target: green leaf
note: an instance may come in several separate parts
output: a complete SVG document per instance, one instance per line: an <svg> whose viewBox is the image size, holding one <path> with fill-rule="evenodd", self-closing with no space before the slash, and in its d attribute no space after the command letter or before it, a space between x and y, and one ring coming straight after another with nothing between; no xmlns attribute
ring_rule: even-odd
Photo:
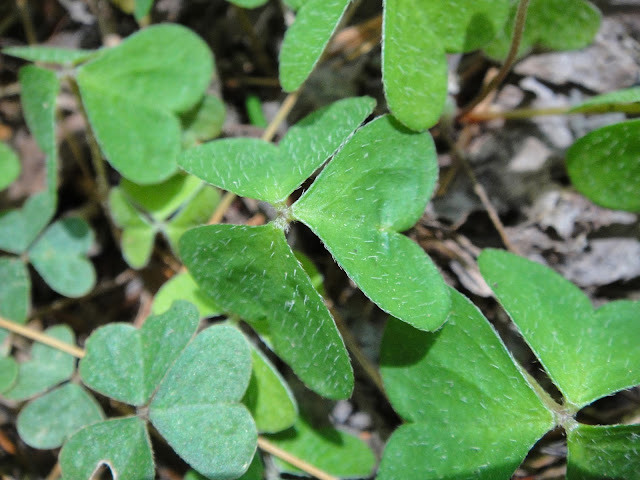
<svg viewBox="0 0 640 480"><path fill-rule="evenodd" d="M93 266L86 256L94 240L94 235L88 224L81 218L66 218L52 224L33 245L28 252L30 261L34 267L52 289L61 294L70 297L80 297L90 292L95 284L96 276Z"/></svg>
<svg viewBox="0 0 640 480"><path fill-rule="evenodd" d="M55 202L52 196L46 192L42 192L28 197L22 208L9 210L0 213L0 249L13 253L20 254L24 253L53 216L55 211Z"/></svg>
<svg viewBox="0 0 640 480"><path fill-rule="evenodd" d="M60 48L58 47L38 46L27 46L23 47L8 47L3 49L1 53L34 62L39 62L69 65L73 65L90 59L95 56L99 55L101 51Z"/></svg>
<svg viewBox="0 0 640 480"><path fill-rule="evenodd" d="M4 397L14 400L24 400L34 396L70 378L75 369L75 359L70 355L54 348L38 343L34 343L31 349L31 359L19 364L19 375L17 381L10 390L3 392ZM45 329L45 334L68 344L75 345L75 336L69 327L65 325L59 325Z"/></svg>
<svg viewBox="0 0 640 480"><path fill-rule="evenodd" d="M269 436L269 440L278 447L295 456L332 475L344 478L358 478L369 477L376 463L375 457L366 443L354 436L329 427L315 429L310 426L304 418L300 418L293 427L284 432ZM287 473L298 474L302 473L299 469L278 459L274 459L280 470Z"/></svg>
<svg viewBox="0 0 640 480"><path fill-rule="evenodd" d="M256 450L257 436L256 427L250 414L244 406L239 403L248 385L251 372L251 360L249 347L243 335L235 328L228 326L216 326L204 330L187 346L165 377L149 408L151 422L179 455L192 467L207 477L219 479L235 479L247 470Z"/></svg>
<svg viewBox="0 0 640 480"><path fill-rule="evenodd" d="M287 384L275 367L257 347L251 345L251 355L253 367L250 382L242 402L247 406L253 417L259 432L274 433L287 429L293 425L298 415L297 405L294 397Z"/></svg>
<svg viewBox="0 0 640 480"><path fill-rule="evenodd" d="M163 182L152 185L139 185L125 179L122 180L120 187L127 196L133 205L137 206L147 213L156 221L163 221L170 217L178 208L195 195L202 186L202 181L194 176L181 174L177 174Z"/></svg>
<svg viewBox="0 0 640 480"><path fill-rule="evenodd" d="M567 152L567 169L572 182L576 189L598 204L609 208L640 212L640 135L640 120L633 120L601 128L586 135L573 144Z"/></svg>
<svg viewBox="0 0 640 480"><path fill-rule="evenodd" d="M573 428L568 430L568 457L567 480L597 480L604 479L625 480L635 478L640 470L640 456L638 452L640 448L640 425L609 425L605 426L577 425Z"/></svg>
<svg viewBox="0 0 640 480"><path fill-rule="evenodd" d="M176 302L169 311L163 314L149 317L139 330L129 324L113 323L100 328L93 332L85 344L86 355L80 362L79 371L83 381L91 389L115 399L133 405L140 406L145 404L194 334L200 320L194 306L186 302Z"/></svg>
<svg viewBox="0 0 640 480"><path fill-rule="evenodd" d="M28 314L30 303L30 294L31 284L28 272L25 265L21 259L9 257L0 257L0 278L3 280L0 283L0 316L17 323L24 324Z"/></svg>
<svg viewBox="0 0 640 480"><path fill-rule="evenodd" d="M213 70L213 60L206 44L190 30L177 25L160 25L147 28L131 36L120 45L107 51L95 60L86 64L79 69L77 79L83 102L92 128L101 147L110 163L125 177L137 183L146 184L156 183L166 179L176 171L176 159L181 147L180 124L175 114L191 108L202 96L210 80Z"/></svg>
<svg viewBox="0 0 640 480"><path fill-rule="evenodd" d="M417 134L407 130L387 115L375 120L356 132L321 173L310 188L292 208L293 216L308 225L322 240L335 259L365 294L382 309L420 329L427 330L437 329L444 322L449 310L450 302L448 290L436 267L422 249L412 241L399 233L412 227L421 216L433 190L437 176L437 161L434 144L428 133Z"/></svg>
<svg viewBox="0 0 640 480"><path fill-rule="evenodd" d="M602 397L623 389L640 384L640 371L633 366L640 364L640 350L634 347L640 343L640 302L620 301L612 302L594 311L588 298L574 285L547 267L503 251L495 250L484 250L478 261L483 276L528 343L555 384L563 394L569 406L576 410Z"/></svg>
<svg viewBox="0 0 640 480"><path fill-rule="evenodd" d="M9 186L19 176L21 168L20 162L18 157L12 149L8 145L3 142L0 142L0 190L2 190Z"/></svg>
<svg viewBox="0 0 640 480"><path fill-rule="evenodd" d="M120 240L122 253L125 260L132 268L139 269L147 265L152 252L156 234L156 230L146 217L129 202L122 189L117 187L110 190L109 198L109 206L115 224L123 229Z"/></svg>
<svg viewBox="0 0 640 480"><path fill-rule="evenodd" d="M26 122L41 149L46 154L47 184L47 189L53 197L57 198L58 168L56 138L55 129L57 96L60 89L60 83L55 72L31 65L21 68L19 75L21 90L21 100Z"/></svg>
<svg viewBox="0 0 640 480"><path fill-rule="evenodd" d="M226 112L224 104L217 96L206 94L200 102L189 111L181 115L182 129L182 141L183 147L191 147L202 142L215 138L220 135L225 120Z"/></svg>
<svg viewBox="0 0 640 480"><path fill-rule="evenodd" d="M264 480L264 466L260 454L256 452L252 461L248 469L245 474L238 478L238 480ZM184 480L209 480L204 476L195 471L191 470L184 475Z"/></svg>
<svg viewBox="0 0 640 480"><path fill-rule="evenodd" d="M216 305L215 301L204 293L197 284L193 278L187 271L176 275L163 284L155 296L152 308L153 313L157 315L168 310L172 303L177 300L185 300L195 305L198 310L200 318L205 318L215 316L221 314L221 309Z"/></svg>
<svg viewBox="0 0 640 480"><path fill-rule="evenodd" d="M17 363L13 357L0 357L0 393L1 393L11 388L15 383L17 379L19 372L19 367Z"/></svg>
<svg viewBox="0 0 640 480"><path fill-rule="evenodd" d="M594 113L594 112L603 113L609 112L619 105L630 104L640 104L640 87L633 87L631 88L623 89L595 96L571 108L570 112L577 113L585 112Z"/></svg>
<svg viewBox="0 0 640 480"><path fill-rule="evenodd" d="M317 268L311 259L301 252L296 250L294 254L296 258L304 270L307 275L308 275L313 286L323 298L325 296L324 285L324 279L323 275L319 272Z"/></svg>
<svg viewBox="0 0 640 480"><path fill-rule="evenodd" d="M102 410L96 400L78 385L68 383L63 386L54 390L31 402L18 414L17 425L18 432L22 440L29 446L39 449L51 449L60 447L69 436L84 426L99 422L105 418Z"/></svg>
<svg viewBox="0 0 640 480"><path fill-rule="evenodd" d="M240 7L251 9L259 7L267 3L268 0L228 0L232 3Z"/></svg>
<svg viewBox="0 0 640 480"><path fill-rule="evenodd" d="M134 12L134 16L136 20L141 20L149 14L155 0L135 0Z"/></svg>
<svg viewBox="0 0 640 480"><path fill-rule="evenodd" d="M317 63L345 13L351 0L309 0L298 10L295 21L286 32L280 52L280 82L284 91L291 92L298 89L308 77Z"/></svg>
<svg viewBox="0 0 640 480"><path fill-rule="evenodd" d="M590 44L599 29L601 17L599 12L590 2L583 0L565 0L561 2L550 0L531 0L527 12L525 27L520 44L519 55L523 55L536 45L550 50L569 50L582 48ZM505 58L510 47L517 6L517 2L513 2L511 17L506 23L504 29L491 44L483 49L494 58Z"/></svg>
<svg viewBox="0 0 640 480"><path fill-rule="evenodd" d="M433 31L425 26L428 20L421 9L416 8L415 2L408 2L401 0L385 0L383 31L383 47L382 70L385 96L390 110L402 123L415 130L423 130L435 124L439 119L444 107L447 93L447 63L444 51L439 40Z"/></svg>
<svg viewBox="0 0 640 480"><path fill-rule="evenodd" d="M277 147L270 143L257 139L248 138L219 140L185 151L179 161L181 167L209 183L242 196L264 200L275 204L283 202L296 189L343 143L371 112L374 106L374 101L366 96L338 101L310 115L291 128Z"/></svg>
<svg viewBox="0 0 640 480"><path fill-rule="evenodd" d="M100 465L108 465L114 479L154 480L155 476L155 471L150 441L146 430L144 421L135 416L109 420L88 426L75 433L65 444L60 453L59 459L63 476L68 479L79 480L89 480Z"/></svg>
<svg viewBox="0 0 640 480"><path fill-rule="evenodd" d="M220 308L215 304L214 300L207 296L200 288L188 272L176 274L161 287L154 298L152 310L155 315L166 312L174 301L181 300L187 301L195 305L198 310L200 318L205 318L215 316L220 314Z"/></svg>
<svg viewBox="0 0 640 480"><path fill-rule="evenodd" d="M451 293L453 304L447 323L436 333L422 332L391 318L384 334L381 350L381 369L386 391L394 408L408 422L395 431L385 449L378 476L379 480L418 478L422 480L449 478L462 479L505 479L511 476L535 442L554 425L554 419L533 390L490 325L474 305L452 289Z"/></svg>
<svg viewBox="0 0 640 480"><path fill-rule="evenodd" d="M206 294L211 296L226 311L235 313L248 322L259 332L267 328L272 338L274 352L290 365L301 380L317 393L334 399L347 398L353 389L353 375L347 351L329 312L287 244L283 232L273 224L257 227L226 225L215 225L196 228L185 233L180 242L180 253L185 265Z"/></svg>

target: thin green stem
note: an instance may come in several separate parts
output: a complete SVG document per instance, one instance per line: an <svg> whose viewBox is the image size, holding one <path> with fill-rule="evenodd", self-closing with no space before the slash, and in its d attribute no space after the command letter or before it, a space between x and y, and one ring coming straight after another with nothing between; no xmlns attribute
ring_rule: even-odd
<svg viewBox="0 0 640 480"><path fill-rule="evenodd" d="M577 114L588 115L610 113L640 114L640 103L631 103L629 104L612 104L587 106L578 110L574 110L573 107L554 107L537 109L529 108L516 109L508 111L478 111L470 112L460 120L464 123L475 123L499 119L511 120L535 118L540 116L561 115L573 115Z"/></svg>

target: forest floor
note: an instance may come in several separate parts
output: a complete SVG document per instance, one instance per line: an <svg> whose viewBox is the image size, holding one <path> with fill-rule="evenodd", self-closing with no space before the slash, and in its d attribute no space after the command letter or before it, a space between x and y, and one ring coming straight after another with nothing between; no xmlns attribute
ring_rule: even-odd
<svg viewBox="0 0 640 480"><path fill-rule="evenodd" d="M520 361L529 365L534 359L493 299L474 261L482 248L509 246L524 256L546 263L586 292L596 306L613 299L640 299L640 225L637 215L598 207L571 188L564 166L564 153L571 143L595 128L620 121L624 114L544 116L511 120L502 118L482 119L456 127L455 138L505 228L499 231L475 191L476 186L455 160L447 134L437 127L431 130L439 150L440 178L437 193L420 222L408 234L431 255L449 284L475 299ZM59 143L62 169L58 218L73 213L86 217L96 232L96 242L90 254L98 274L98 285L88 297L70 301L50 291L34 272L32 326L41 327L64 323L73 327L81 344L96 327L115 321L139 322L148 315L154 293L173 273L174 261L165 245L156 249L150 266L135 272L124 261L101 210L90 202L92 185L86 182L72 151L78 144L87 155L84 121L70 92L62 91L59 102ZM222 136L260 136L264 130L249 123L245 104L248 96L258 96L267 119L273 116L284 98L278 82L278 50L286 26L278 1L248 12L219 0L156 0L152 21L182 23L201 35L214 51L218 75L208 90L222 97L228 110ZM592 46L576 52L535 52L517 63L504 84L479 108L499 113L519 108L546 109L570 105L594 95L640 84L640 1L627 0L595 2L605 13L601 29ZM115 44L139 28L134 19L105 0L6 0L0 3L0 48L35 43L76 48L95 48ZM378 2L365 2L331 45L331 55L316 69L280 133L307 113L340 98L368 94L378 100L377 114L386 112L380 70L379 28L374 20L380 13ZM8 142L20 156L22 176L0 195L0 209L17 206L44 184L44 156L26 127L21 109L17 76L23 61L0 54L0 141ZM291 241L303 248L324 275L326 292L366 355L375 363L386 315L365 298L306 229L295 226ZM353 399L319 407L329 409L335 423L367 439L378 455L398 418L363 375ZM19 406L0 400L0 479L51 479L56 457L52 452L32 450L20 441L14 425ZM478 53L450 56L450 91L462 105L473 97L496 66ZM513 478L549 479L563 476L565 449L561 432L545 437ZM595 422L640 421L640 389L633 389L597 402L585 412ZM270 216L259 203L239 199L230 207L225 220L230 223L265 222ZM181 479L186 466L166 448L158 447L159 479ZM119 179L113 171L110 179L114 185Z"/></svg>

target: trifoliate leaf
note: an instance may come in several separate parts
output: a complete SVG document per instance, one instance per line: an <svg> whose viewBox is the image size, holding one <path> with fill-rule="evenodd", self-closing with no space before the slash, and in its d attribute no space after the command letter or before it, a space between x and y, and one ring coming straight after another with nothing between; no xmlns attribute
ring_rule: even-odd
<svg viewBox="0 0 640 480"><path fill-rule="evenodd" d="M91 291L95 283L96 275L93 266L86 256L94 240L93 232L85 221L79 218L66 218L52 224L33 245L28 252L31 263L51 288L63 295L70 297L80 297Z"/></svg>
<svg viewBox="0 0 640 480"><path fill-rule="evenodd" d="M306 224L320 237L327 248L349 276L370 299L385 311L422 330L433 330L442 325L448 313L450 304L448 289L434 264L419 246L399 233L412 227L421 216L433 190L437 176L437 159L432 139L428 133L413 134L390 117L386 116L375 120L356 132L321 173L314 183L292 207L292 215Z"/></svg>
<svg viewBox="0 0 640 480"><path fill-rule="evenodd" d="M257 347L252 345L251 354L253 367L250 382L242 402L247 406L253 417L259 432L264 433L274 433L287 429L293 425L298 415L297 405L294 397L287 384L275 367Z"/></svg>
<svg viewBox="0 0 640 480"><path fill-rule="evenodd" d="M144 421L137 417L128 417L109 420L84 427L72 436L65 444L60 453L59 460L64 478L76 480L90 480L97 468L102 465L108 466L114 479L119 480L131 479L142 480L152 480L156 477L150 440L147 433Z"/></svg>
<svg viewBox="0 0 640 480"><path fill-rule="evenodd" d="M383 338L381 358L381 370L387 393L395 410L408 422L395 431L385 449L378 476L380 480L401 480L413 478L425 480L446 478L495 480L510 478L529 450L542 435L554 426L553 415L543 404L527 381L490 325L478 310L463 296L452 290L453 305L447 323L436 333L421 332L395 319L390 319Z"/></svg>
<svg viewBox="0 0 640 480"><path fill-rule="evenodd" d="M640 120L632 120L601 128L590 133L575 142L567 152L567 169L572 182L578 190L596 203L609 208L640 212L640 142Z"/></svg>
<svg viewBox="0 0 640 480"><path fill-rule="evenodd" d="M31 447L39 449L51 449L60 447L67 438L76 431L85 426L102 421L104 417L102 410L96 400L81 387L70 382L30 402L18 415L17 424L18 433L23 441Z"/></svg>
<svg viewBox="0 0 640 480"><path fill-rule="evenodd" d="M31 358L19 365L19 376L12 388L2 394L11 400L23 400L34 396L70 378L75 369L75 359L70 355L54 348L40 343L34 343L31 349ZM68 344L75 345L75 336L69 327L64 324L46 329L45 334Z"/></svg>
<svg viewBox="0 0 640 480"><path fill-rule="evenodd" d="M230 326L215 326L202 331L182 352L163 380L149 407L150 421L172 447L188 464L206 477L220 479L235 479L247 470L256 450L257 434L255 425L249 412L240 401L247 387L251 373L251 363L250 350L246 340L238 330Z"/></svg>
<svg viewBox="0 0 640 480"><path fill-rule="evenodd" d="M3 142L0 142L0 190L2 190L9 186L19 176L21 168L20 162L17 155L15 153L8 145Z"/></svg>
<svg viewBox="0 0 640 480"><path fill-rule="evenodd" d="M26 321L30 304L30 294L31 284L28 272L25 265L21 259L12 257L0 257L0 276L3 280L0 283L0 317L22 324Z"/></svg>
<svg viewBox="0 0 640 480"><path fill-rule="evenodd" d="M270 143L257 139L246 138L240 139L222 139L185 151L179 161L182 168L209 183L242 196L264 200L275 204L283 202L296 189L338 149L371 112L374 106L373 100L367 97L346 99L336 102L310 115L291 128L278 147Z"/></svg>
<svg viewBox="0 0 640 480"><path fill-rule="evenodd" d="M197 311L194 306L186 302L176 302L169 311L161 315L149 317L139 330L129 324L113 323L97 329L86 342L86 355L80 362L79 371L84 383L92 389L117 400L136 406L144 405L194 334L199 322Z"/></svg>
<svg viewBox="0 0 640 480"><path fill-rule="evenodd" d="M640 364L640 350L634 347L640 342L640 302L622 301L612 302L594 311L588 298L574 285L549 268L518 256L500 250L484 250L479 258L479 266L483 276L555 384L564 395L567 405L576 410L602 397L623 389L640 384L640 371L634 366Z"/></svg>
<svg viewBox="0 0 640 480"><path fill-rule="evenodd" d="M181 257L192 275L206 294L211 296L225 311L235 313L248 322L259 332L267 329L271 337L273 351L290 365L299 378L314 391L330 398L347 398L353 389L353 375L347 351L329 312L287 244L283 232L272 224L259 227L218 225L195 228L184 234L180 242Z"/></svg>
<svg viewBox="0 0 640 480"><path fill-rule="evenodd" d="M52 217L55 211L55 199L47 192L42 192L29 197L22 208L9 210L0 213L0 249L17 254L21 254L25 252L36 238Z"/></svg>

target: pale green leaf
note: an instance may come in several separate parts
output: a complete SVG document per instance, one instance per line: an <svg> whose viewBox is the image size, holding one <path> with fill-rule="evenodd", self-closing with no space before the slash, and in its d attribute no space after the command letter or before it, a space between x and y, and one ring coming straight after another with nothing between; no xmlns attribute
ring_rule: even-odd
<svg viewBox="0 0 640 480"><path fill-rule="evenodd" d="M220 135L225 120L226 112L224 104L217 96L206 94L203 98L197 105L187 112L181 115L182 129L182 141L183 147L191 147L197 144L214 138Z"/></svg>
<svg viewBox="0 0 640 480"><path fill-rule="evenodd" d="M86 256L94 240L93 232L85 221L79 218L66 218L53 223L33 245L28 252L30 261L34 267L52 289L61 294L70 297L80 297L91 291L95 283L96 275L93 266Z"/></svg>
<svg viewBox="0 0 640 480"><path fill-rule="evenodd" d="M25 324L30 304L30 296L31 284L28 272L25 265L21 259L12 257L0 257L0 291L0 316L6 319L22 324Z"/></svg>
<svg viewBox="0 0 640 480"><path fill-rule="evenodd" d="M479 266L483 276L555 384L563 394L567 404L576 410L602 397L632 386L640 384L640 371L635 366L640 364L640 350L636 347L640 342L640 302L622 301L612 302L594 311L588 298L574 285L549 268L518 256L500 250L484 250L479 258Z"/></svg>
<svg viewBox="0 0 640 480"><path fill-rule="evenodd" d="M215 316L220 314L221 310L216 304L214 300L205 294L187 271L174 276L164 284L155 295L152 310L155 315L166 312L175 300L184 300L188 301L197 307L200 317L205 318Z"/></svg>
<svg viewBox="0 0 640 480"><path fill-rule="evenodd" d="M96 400L81 387L72 383L68 383L63 386L54 390L31 402L19 413L17 421L17 430L22 440L29 446L39 449L51 449L60 447L69 436L84 426L99 422L105 418L102 410Z"/></svg>
<svg viewBox="0 0 640 480"><path fill-rule="evenodd" d="M52 195L46 192L42 192L31 196L27 199L22 208L9 210L0 213L0 249L13 253L20 254L24 253L48 223L53 216L55 211L55 200Z"/></svg>
<svg viewBox="0 0 640 480"><path fill-rule="evenodd" d="M8 145L3 142L0 142L0 190L2 190L9 186L19 176L21 168L20 162L18 157L12 149Z"/></svg>
<svg viewBox="0 0 640 480"><path fill-rule="evenodd" d="M19 75L21 90L21 101L26 122L38 144L46 156L46 187L50 194L55 198L57 194L57 184L58 168L55 126L56 118L56 106L57 96L60 89L60 83L55 72L31 65L21 68Z"/></svg>
<svg viewBox="0 0 640 480"><path fill-rule="evenodd" d="M421 332L395 319L390 319L383 338L381 356L381 369L386 391L394 408L408 423L395 431L385 449L378 476L379 480L432 479L507 479L511 476L535 442L554 425L553 415L542 403L515 363L495 332L476 307L461 295L451 290L453 305L447 323L436 333Z"/></svg>
<svg viewBox="0 0 640 480"><path fill-rule="evenodd" d="M147 265L152 252L156 234L156 230L147 218L137 209L131 204L121 189L116 187L111 190L109 196L109 207L115 224L123 229L120 240L123 257L127 263L133 268L137 269L142 268Z"/></svg>
<svg viewBox="0 0 640 480"><path fill-rule="evenodd" d="M449 292L435 265L419 246L399 233L412 227L421 216L433 190L437 176L437 160L434 145L429 133L411 133L387 115L375 120L356 132L321 173L310 188L292 208L292 215L306 224L320 237L327 248L349 276L369 298L383 310L423 330L437 329L444 322L450 306Z"/></svg>
<svg viewBox="0 0 640 480"><path fill-rule="evenodd" d="M599 11L589 2L585 0L564 0L560 2L553 0L531 0L527 12L525 27L520 43L519 56L527 53L532 47L537 46L553 50L569 50L583 48L591 43L599 29L601 17ZM510 47L517 5L518 1L513 3L511 15L502 32L488 45L483 49L492 57L501 59L505 58Z"/></svg>
<svg viewBox="0 0 640 480"><path fill-rule="evenodd" d="M5 391L11 388L15 383L17 379L19 371L19 367L17 363L13 357L0 357L0 394Z"/></svg>
<svg viewBox="0 0 640 480"><path fill-rule="evenodd" d="M640 212L640 120L632 120L601 128L590 133L575 142L567 151L566 158L569 176L575 188L596 203L609 208Z"/></svg>
<svg viewBox="0 0 640 480"><path fill-rule="evenodd" d="M199 322L196 308L186 302L176 302L169 311L163 314L149 317L140 330L128 324L113 323L100 328L92 333L85 345L86 353L79 366L79 371L84 383L92 389L117 400L136 406L144 405L149 399L168 370L193 336Z"/></svg>
<svg viewBox="0 0 640 480"><path fill-rule="evenodd" d="M374 101L366 96L338 101L310 115L291 128L278 147L262 140L249 138L219 140L185 151L179 161L181 167L209 183L242 196L264 200L275 204L283 202L296 189L343 143L371 112L374 106Z"/></svg>
<svg viewBox="0 0 640 480"><path fill-rule="evenodd" d="M268 0L228 0L232 3L240 7L251 9L256 8L263 5L267 3Z"/></svg>
<svg viewBox="0 0 640 480"><path fill-rule="evenodd" d="M14 400L23 400L39 394L69 378L75 370L75 359L70 355L54 348L40 343L34 343L31 349L31 358L19 365L19 374L16 382L11 389L2 393L5 397ZM75 336L69 327L64 324L46 329L45 334L68 344L75 345Z"/></svg>
<svg viewBox="0 0 640 480"><path fill-rule="evenodd" d="M304 418L300 418L293 427L288 430L268 437L271 442L283 450L332 475L343 478L360 478L369 477L376 463L375 457L366 443L356 437L330 427L314 429ZM276 463L281 471L296 474L302 473L299 469L276 458Z"/></svg>
<svg viewBox="0 0 640 480"><path fill-rule="evenodd" d="M351 0L309 0L298 10L295 21L287 31L280 52L280 80L283 90L290 92L298 89L311 73L340 22Z"/></svg>
<svg viewBox="0 0 640 480"><path fill-rule="evenodd" d="M640 108L640 87L633 87L625 89L619 90L595 96L571 108L570 112L577 113L583 112L596 113L605 113L611 111L618 105L635 104Z"/></svg>
<svg viewBox="0 0 640 480"><path fill-rule="evenodd" d="M239 403L248 385L251 372L251 359L249 346L241 333L235 328L228 326L215 326L204 330L187 346L166 375L149 408L151 422L178 454L192 467L207 477L223 480L236 478L247 470L256 450L257 434L253 419L245 407Z"/></svg>
<svg viewBox="0 0 640 480"><path fill-rule="evenodd" d="M287 429L293 425L298 415L297 405L294 397L287 384L275 367L257 347L251 345L252 349L251 354L253 367L249 385L242 402L247 406L253 417L259 432L264 433L274 433Z"/></svg>
<svg viewBox="0 0 640 480"><path fill-rule="evenodd" d="M150 440L147 433L144 421L137 417L128 417L109 420L88 426L75 433L65 444L60 453L59 460L64 478L71 480L90 480L99 466L104 465L108 466L115 480L152 480L156 477Z"/></svg>
<svg viewBox="0 0 640 480"><path fill-rule="evenodd" d="M627 480L635 478L640 470L640 425L609 425L603 426L577 425L567 432L568 450L567 480L600 480L604 479L619 480Z"/></svg>
<svg viewBox="0 0 640 480"><path fill-rule="evenodd" d="M273 351L290 365L299 378L310 388L320 394L335 399L349 397L353 388L353 375L347 351L329 312L287 244L283 232L273 224L258 227L223 225L214 225L193 229L184 234L180 242L180 252L185 265L206 294L210 296L226 311L235 313L248 322L259 332L267 329L271 335Z"/></svg>
<svg viewBox="0 0 640 480"><path fill-rule="evenodd" d="M1 53L34 62L38 62L71 65L88 60L95 56L99 55L101 51L62 48L58 47L40 46L8 47L3 49Z"/></svg>

